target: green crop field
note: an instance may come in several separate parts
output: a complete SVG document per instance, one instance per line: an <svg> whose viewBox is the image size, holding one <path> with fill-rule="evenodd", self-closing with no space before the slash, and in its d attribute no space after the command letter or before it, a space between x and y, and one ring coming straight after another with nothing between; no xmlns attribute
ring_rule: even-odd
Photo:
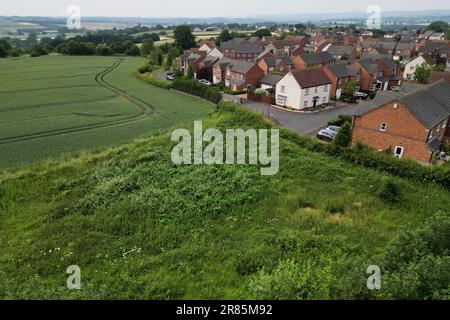
<svg viewBox="0 0 450 320"><path fill-rule="evenodd" d="M183 121L201 118L212 110L211 106L202 100L150 86L134 77L133 71L143 64L144 60L139 58L87 57L46 56L38 58L0 59L0 169L16 167L24 163L40 161L67 153L78 152L123 143L145 134L169 128Z"/></svg>

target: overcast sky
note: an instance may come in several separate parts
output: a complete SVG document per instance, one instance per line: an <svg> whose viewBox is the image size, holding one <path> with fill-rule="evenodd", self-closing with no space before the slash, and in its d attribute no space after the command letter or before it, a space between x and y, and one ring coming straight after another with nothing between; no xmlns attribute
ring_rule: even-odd
<svg viewBox="0 0 450 320"><path fill-rule="evenodd" d="M82 15L87 16L138 17L241 17L257 15L311 13L347 12L352 11L365 11L369 5L376 4L384 11L396 11L434 9L450 9L450 0L361 0L320 0L316 1L308 0L162 0L36 0L0 0L0 15L9 15L60 16L66 16L66 8L71 5L78 5L82 10Z"/></svg>

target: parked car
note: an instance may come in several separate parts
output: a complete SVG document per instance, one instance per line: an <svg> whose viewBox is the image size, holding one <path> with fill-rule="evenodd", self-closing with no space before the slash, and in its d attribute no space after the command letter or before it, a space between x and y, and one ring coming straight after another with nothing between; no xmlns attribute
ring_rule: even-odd
<svg viewBox="0 0 450 320"><path fill-rule="evenodd" d="M211 82L205 79L200 79L199 82L206 85L210 86L211 84Z"/></svg>
<svg viewBox="0 0 450 320"><path fill-rule="evenodd" d="M317 135L317 137L318 139L330 142L332 142L336 136L338 132L336 131L331 130L328 128L320 131Z"/></svg>
<svg viewBox="0 0 450 320"><path fill-rule="evenodd" d="M332 131L336 132L336 133L340 131L341 127L337 126L335 126L331 125L333 126L328 126L328 127L327 129Z"/></svg>
<svg viewBox="0 0 450 320"><path fill-rule="evenodd" d="M167 80L171 81L175 80L175 76L173 75L167 75L166 78Z"/></svg>
<svg viewBox="0 0 450 320"><path fill-rule="evenodd" d="M361 92L354 92L353 96L357 98L361 98L364 99L368 98L368 94Z"/></svg>

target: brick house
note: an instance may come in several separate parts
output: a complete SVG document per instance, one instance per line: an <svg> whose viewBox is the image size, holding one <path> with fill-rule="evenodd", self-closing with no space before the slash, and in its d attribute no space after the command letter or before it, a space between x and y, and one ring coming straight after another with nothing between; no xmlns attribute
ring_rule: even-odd
<svg viewBox="0 0 450 320"><path fill-rule="evenodd" d="M363 142L375 150L386 151L400 158L405 157L415 159L422 162L431 162L434 154L438 152L449 124L450 114L450 84L443 79L435 83L410 92L378 92L374 100L358 106L353 118L353 136L352 141L353 145L359 142Z"/></svg>
<svg viewBox="0 0 450 320"><path fill-rule="evenodd" d="M357 54L357 51L355 47L349 46L339 46L331 45L324 49L326 53L327 52L332 55L335 60L347 60L352 58L356 58Z"/></svg>
<svg viewBox="0 0 450 320"><path fill-rule="evenodd" d="M305 53L305 52L304 48L298 45L294 47L290 52L290 56L294 57L299 55Z"/></svg>
<svg viewBox="0 0 450 320"><path fill-rule="evenodd" d="M290 70L294 68L294 65L292 61L291 57L287 56L267 56L259 61L258 64L259 66L264 72L266 74L276 71L285 74L287 74Z"/></svg>
<svg viewBox="0 0 450 320"><path fill-rule="evenodd" d="M335 60L332 55L326 52L322 52L318 53L307 53L301 54L293 58L293 62L295 69L301 70L310 68L321 67L327 65L334 64Z"/></svg>
<svg viewBox="0 0 450 320"><path fill-rule="evenodd" d="M259 45L254 43L250 43L242 39L238 40L234 39L229 41L221 43L220 48L225 58L249 62L255 62L257 58L264 50Z"/></svg>
<svg viewBox="0 0 450 320"><path fill-rule="evenodd" d="M283 106L299 110L310 110L329 102L331 82L324 71L320 68L312 68L314 69L292 70L279 81L276 87L276 105Z"/></svg>
<svg viewBox="0 0 450 320"><path fill-rule="evenodd" d="M345 64L334 64L332 65L326 65L323 69L331 81L330 97L339 99L342 94L342 87L346 84L351 81L356 81L356 89L358 92L360 85L361 71L358 67Z"/></svg>
<svg viewBox="0 0 450 320"><path fill-rule="evenodd" d="M205 59L207 55L207 51L202 51L196 48L192 48L194 49L185 50L183 54L180 59L180 69L185 75L189 72L188 71L191 67L195 74L200 68L201 62Z"/></svg>
<svg viewBox="0 0 450 320"><path fill-rule="evenodd" d="M264 76L264 72L257 64L244 61L235 60L226 58L223 58L215 62L212 67L213 83L221 83L232 90L241 90L245 89L249 86L258 86L260 79Z"/></svg>
<svg viewBox="0 0 450 320"><path fill-rule="evenodd" d="M361 90L365 91L388 90L389 81L384 78L384 70L372 59L365 59L363 60L357 60L352 63L352 66L360 68L361 72L360 84Z"/></svg>
<svg viewBox="0 0 450 320"><path fill-rule="evenodd" d="M383 72L383 79L388 82L388 88L393 88L391 87L396 86L399 84L400 78L398 74L398 66L391 58L385 57L386 58L381 58L375 59L375 63L376 62Z"/></svg>
<svg viewBox="0 0 450 320"><path fill-rule="evenodd" d="M216 57L207 55L209 56L206 57L200 62L196 71L196 78L199 79L206 79L210 81L212 81L213 75L213 65L220 59Z"/></svg>

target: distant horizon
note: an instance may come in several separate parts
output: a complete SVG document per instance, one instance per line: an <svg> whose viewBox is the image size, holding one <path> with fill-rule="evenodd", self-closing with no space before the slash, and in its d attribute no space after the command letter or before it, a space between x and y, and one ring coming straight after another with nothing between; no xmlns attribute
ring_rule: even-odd
<svg viewBox="0 0 450 320"><path fill-rule="evenodd" d="M190 19L232 19L255 18L267 17L272 16L272 17L293 16L311 15L316 16L336 14L342 15L351 14L361 14L365 16L367 15L365 11L356 11L336 11L320 12L298 13L289 13L271 14L273 15L265 14L244 15L228 16L221 15L209 16L184 16L180 15L164 16L161 15L157 16L147 16L107 15L82 15L82 17L89 18L133 18L156 19L181 19L185 18ZM421 10L419 9L403 10L392 10L384 11L384 13L392 14L399 13L419 13L424 14L433 12L436 13L441 13L440 15L450 14L450 9L443 9L438 8L434 9ZM15 17L24 18L29 17L40 18L38 17L47 18L66 18L68 15L35 15L31 14L17 15L8 15L0 14L0 17L14 18ZM333 20L333 17L329 18Z"/></svg>
<svg viewBox="0 0 450 320"><path fill-rule="evenodd" d="M387 0L361 0L355 3L345 1L338 4L333 0L323 0L319 2L313 2L302 0L276 0L278 1L250 0L243 1L237 0L229 0L221 2L213 0L206 2L202 0L192 0L188 2L181 0L162 1L136 0L129 0L125 3L118 0L61 0L56 3L49 0L21 0L20 3L6 0L2 7L0 15L11 17L67 17L67 8L73 5L79 6L83 17L114 18L193 18L197 19L220 18L271 17L293 15L330 15L331 20L333 14L359 13L366 15L366 9L375 4L380 8L382 13L397 12L406 12L443 11L450 10L450 2L441 0L428 0L426 4L418 0L399 0L395 1ZM422 9L432 7L437 9Z"/></svg>

